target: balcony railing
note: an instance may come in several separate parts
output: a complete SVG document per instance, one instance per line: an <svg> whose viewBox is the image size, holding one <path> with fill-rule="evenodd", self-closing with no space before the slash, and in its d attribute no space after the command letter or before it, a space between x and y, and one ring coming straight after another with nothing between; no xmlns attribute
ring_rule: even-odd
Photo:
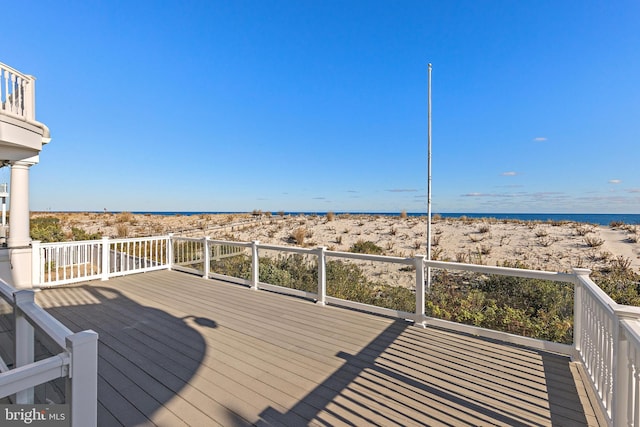
<svg viewBox="0 0 640 427"><path fill-rule="evenodd" d="M0 299L5 306L9 305L13 324L10 332L15 350L9 362L0 357L0 398L8 398L15 404L34 404L34 388L60 378L65 379L64 403L69 405L71 426L96 426L97 402L97 334L91 330L74 333L35 303L33 290L16 290L0 279ZM52 348L48 349L48 357L44 356L37 361L35 355L36 333L43 338L41 344L48 343Z"/></svg>
<svg viewBox="0 0 640 427"><path fill-rule="evenodd" d="M10 115L24 120L35 121L35 77L23 74L7 65L0 63L0 113Z"/></svg>
<svg viewBox="0 0 640 427"><path fill-rule="evenodd" d="M589 270L577 269L572 273L560 273L425 260L424 256L404 258L330 251L323 247L313 249L267 245L256 242L237 242L169 236L162 237L40 244L33 243L34 287L45 287L100 278L104 281L113 276L159 269L174 269L243 284L255 289L264 289L314 299L319 303L346 307L414 321L418 325L434 325L481 336L566 354L583 364L603 412L611 425L640 425L640 307L618 305L589 278ZM573 344L561 344L432 318L425 315L425 303L430 293L425 287L425 273L430 268L544 280L572 284L574 291L573 324ZM415 304L404 310L376 306L328 295L326 284L332 280L326 267L337 260L348 265L352 264L371 275L378 277L385 275L398 282L410 283L415 294ZM295 274L286 277L280 271L267 276L272 283L261 282L261 269L268 270L271 266L264 258L282 261L286 258L313 270L316 284L297 286ZM241 273L231 278L221 266L234 262Z"/></svg>

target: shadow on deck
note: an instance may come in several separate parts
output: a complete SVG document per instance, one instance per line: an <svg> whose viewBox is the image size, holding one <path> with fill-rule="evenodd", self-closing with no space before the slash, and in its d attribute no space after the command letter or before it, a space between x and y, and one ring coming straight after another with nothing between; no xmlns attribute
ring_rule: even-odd
<svg viewBox="0 0 640 427"><path fill-rule="evenodd" d="M433 328L417 329L409 323L332 307L320 307L308 301L168 271L162 271L79 285L45 290L38 294L38 302L72 330L92 329L99 333L99 425L224 426L265 425L499 425L511 426L598 425L568 357Z"/></svg>

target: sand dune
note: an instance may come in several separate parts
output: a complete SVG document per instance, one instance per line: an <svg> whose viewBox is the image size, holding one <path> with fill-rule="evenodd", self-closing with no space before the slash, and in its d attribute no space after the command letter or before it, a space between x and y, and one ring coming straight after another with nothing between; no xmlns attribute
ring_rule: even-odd
<svg viewBox="0 0 640 427"><path fill-rule="evenodd" d="M130 237L171 233L196 237L208 235L213 239L244 241L258 240L263 243L312 247L324 246L331 250L347 251L358 241L372 242L382 249L384 255L407 257L426 253L427 217L374 216L370 215L298 216L227 214L185 216L85 213L34 213L33 216L57 216L69 237L72 227L112 237L125 236ZM518 262L534 269L565 272L574 267L597 269L607 264L611 259L620 258L636 270L640 270L640 245L638 241L640 226L626 226L615 228L572 222L535 222L508 220L435 218L432 224L432 259L491 265Z"/></svg>

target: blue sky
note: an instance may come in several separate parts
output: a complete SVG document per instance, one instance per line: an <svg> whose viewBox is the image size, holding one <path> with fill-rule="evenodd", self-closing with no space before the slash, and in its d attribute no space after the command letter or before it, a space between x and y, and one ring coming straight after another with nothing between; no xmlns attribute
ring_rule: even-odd
<svg viewBox="0 0 640 427"><path fill-rule="evenodd" d="M0 61L37 77L37 118L49 126L53 138L31 171L31 210L196 211L426 211L427 155L427 63L432 62L433 140L432 196L434 212L513 212L640 213L640 3L636 0L604 1L262 1L26 1L4 14ZM0 180L9 180L6 168L0 170Z"/></svg>

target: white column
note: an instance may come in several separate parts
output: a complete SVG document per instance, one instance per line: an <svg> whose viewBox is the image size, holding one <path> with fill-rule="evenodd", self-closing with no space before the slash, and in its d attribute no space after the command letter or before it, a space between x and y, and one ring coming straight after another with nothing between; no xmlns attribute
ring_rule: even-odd
<svg viewBox="0 0 640 427"><path fill-rule="evenodd" d="M12 164L11 169L10 216L8 248L25 247L31 243L29 221L30 221L29 198L29 168L37 162L31 161L19 161Z"/></svg>

